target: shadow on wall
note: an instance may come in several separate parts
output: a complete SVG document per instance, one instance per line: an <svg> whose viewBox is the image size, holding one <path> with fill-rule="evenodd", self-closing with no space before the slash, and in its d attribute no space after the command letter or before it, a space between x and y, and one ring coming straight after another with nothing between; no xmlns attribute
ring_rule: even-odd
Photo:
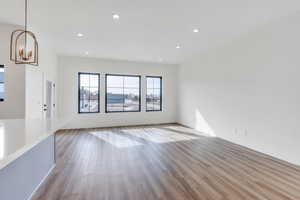
<svg viewBox="0 0 300 200"><path fill-rule="evenodd" d="M207 134L212 137L216 137L216 136L213 130L208 123L204 118L198 108L197 110L196 108L195 113L195 121L194 126L197 131L202 132L206 134Z"/></svg>

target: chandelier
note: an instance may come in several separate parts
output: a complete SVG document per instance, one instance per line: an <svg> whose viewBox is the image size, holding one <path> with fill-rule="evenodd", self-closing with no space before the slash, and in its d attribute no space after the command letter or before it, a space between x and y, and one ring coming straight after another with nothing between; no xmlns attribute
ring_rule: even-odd
<svg viewBox="0 0 300 200"><path fill-rule="evenodd" d="M36 38L33 32L27 30L27 19L28 15L27 12L28 8L28 4L27 0L25 0L25 30L18 29L18 30L13 31L11 35L10 50L10 60L14 62L16 63L14 64L28 64L38 66L38 43Z"/></svg>

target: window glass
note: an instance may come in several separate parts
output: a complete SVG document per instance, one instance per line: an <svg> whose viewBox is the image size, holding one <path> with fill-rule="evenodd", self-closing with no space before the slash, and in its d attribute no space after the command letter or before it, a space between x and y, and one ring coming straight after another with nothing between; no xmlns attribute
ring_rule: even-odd
<svg viewBox="0 0 300 200"><path fill-rule="evenodd" d="M107 83L105 84L109 85L109 88L115 88L113 87L118 88L123 88L123 77L121 76L107 76Z"/></svg>
<svg viewBox="0 0 300 200"><path fill-rule="evenodd" d="M99 84L100 76L99 74L85 73L79 73L79 113L95 113L100 112L99 105Z"/></svg>
<svg viewBox="0 0 300 200"><path fill-rule="evenodd" d="M107 111L112 112L119 112L123 111L124 96L123 95L123 88L107 88L106 101Z"/></svg>
<svg viewBox="0 0 300 200"><path fill-rule="evenodd" d="M140 76L117 75L106 75L106 112L139 112L140 110Z"/></svg>
<svg viewBox="0 0 300 200"><path fill-rule="evenodd" d="M149 111L161 111L162 109L162 87L161 89L162 83L162 77L146 77L147 81L147 85L146 104L146 110Z"/></svg>

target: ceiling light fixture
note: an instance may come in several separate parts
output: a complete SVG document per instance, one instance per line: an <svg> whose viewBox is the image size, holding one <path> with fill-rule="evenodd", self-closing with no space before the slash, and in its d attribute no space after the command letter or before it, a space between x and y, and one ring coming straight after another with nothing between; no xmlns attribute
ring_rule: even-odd
<svg viewBox="0 0 300 200"><path fill-rule="evenodd" d="M20 29L13 31L11 35L10 50L10 60L15 62L15 64L28 64L38 66L38 43L35 34L27 29L27 19L28 15L27 12L28 8L28 4L27 0L25 0L25 29Z"/></svg>
<svg viewBox="0 0 300 200"><path fill-rule="evenodd" d="M199 31L199 29L193 29L194 34L195 33L198 33Z"/></svg>
<svg viewBox="0 0 300 200"><path fill-rule="evenodd" d="M83 34L81 33L77 33L78 38L79 37L83 37Z"/></svg>
<svg viewBox="0 0 300 200"><path fill-rule="evenodd" d="M113 14L113 19L119 20L118 19L121 17L117 14Z"/></svg>
<svg viewBox="0 0 300 200"><path fill-rule="evenodd" d="M182 46L178 45L177 44L176 49L180 49L181 47Z"/></svg>
<svg viewBox="0 0 300 200"><path fill-rule="evenodd" d="M89 52L87 51L86 50L85 55L89 55Z"/></svg>

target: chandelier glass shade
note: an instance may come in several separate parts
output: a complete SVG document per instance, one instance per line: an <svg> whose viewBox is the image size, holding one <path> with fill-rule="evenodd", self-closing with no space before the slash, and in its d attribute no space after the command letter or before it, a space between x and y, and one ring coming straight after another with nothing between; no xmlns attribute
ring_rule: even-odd
<svg viewBox="0 0 300 200"><path fill-rule="evenodd" d="M27 0L25 0L25 28L26 29L22 30L21 29L13 31L11 35L10 48L10 60L14 62L16 63L14 64L28 64L38 66L38 43L35 34L32 32L27 30L27 9L28 3L27 5Z"/></svg>

